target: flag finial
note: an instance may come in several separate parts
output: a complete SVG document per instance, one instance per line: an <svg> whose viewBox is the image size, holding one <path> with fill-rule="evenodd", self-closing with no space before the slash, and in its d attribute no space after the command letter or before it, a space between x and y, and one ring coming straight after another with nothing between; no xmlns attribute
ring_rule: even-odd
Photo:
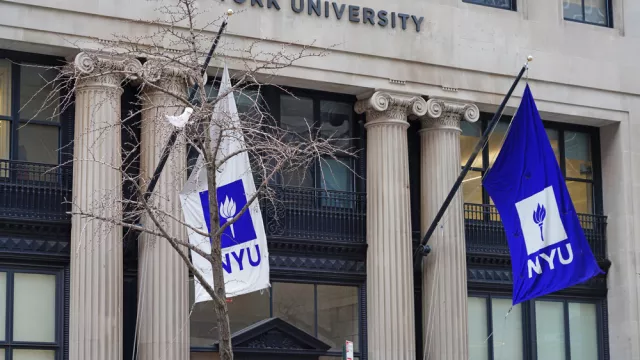
<svg viewBox="0 0 640 360"><path fill-rule="evenodd" d="M533 56L531 55L530 54L527 58L527 62L529 62L533 61Z"/></svg>

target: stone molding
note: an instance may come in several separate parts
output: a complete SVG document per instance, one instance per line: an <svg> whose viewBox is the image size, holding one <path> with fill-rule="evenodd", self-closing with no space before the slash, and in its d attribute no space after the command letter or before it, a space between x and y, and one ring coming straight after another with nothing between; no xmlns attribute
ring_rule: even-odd
<svg viewBox="0 0 640 360"><path fill-rule="evenodd" d="M186 95L186 89L195 83L195 78L192 69L186 66L177 66L177 65L165 60L152 58L147 60L142 66L141 77L141 82L145 85L150 82L151 86L144 86L144 90L146 94L159 93L163 93L167 96L172 96L166 92L182 96ZM206 83L206 73L204 81Z"/></svg>
<svg viewBox="0 0 640 360"><path fill-rule="evenodd" d="M422 130L450 130L461 131L460 123L463 120L473 123L479 120L480 111L478 107L474 104L445 99L431 98L426 103L426 114L420 118L422 126Z"/></svg>
<svg viewBox="0 0 640 360"><path fill-rule="evenodd" d="M370 97L358 100L355 105L355 111L359 114L366 113L367 118L365 127L376 124L381 124L397 122L408 126L407 117L413 115L420 117L426 114L427 108L427 102L419 95L396 93L385 91L375 91Z"/></svg>
<svg viewBox="0 0 640 360"><path fill-rule="evenodd" d="M79 79L78 88L89 87L110 87L122 91L121 86L122 81L126 79L131 80L136 80L142 71L142 64L137 59L130 57L110 56L107 54L92 54L85 52L81 52L75 56L73 64L70 64L71 69L68 69Z"/></svg>

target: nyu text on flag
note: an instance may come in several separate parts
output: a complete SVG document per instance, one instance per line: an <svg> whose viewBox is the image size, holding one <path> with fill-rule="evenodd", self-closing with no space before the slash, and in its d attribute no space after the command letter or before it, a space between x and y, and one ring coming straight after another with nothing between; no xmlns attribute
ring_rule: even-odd
<svg viewBox="0 0 640 360"><path fill-rule="evenodd" d="M221 237L222 261L227 296L232 297L264 289L269 287L269 257L262 215L256 200L238 219L225 229ZM247 152L240 152L225 161L217 170L216 182L217 208L221 227L235 217L246 205L249 199L256 193L256 189ZM225 64L220 86L219 94L229 93L217 102L214 109L210 134L212 141L217 141L221 123L225 129L222 135L217 156L218 161L242 149L244 145L244 137L239 126L240 122L235 101L231 87L228 70ZM192 227L210 233L210 208L207 175L203 157L200 156L180 196L185 222ZM191 250L192 262L209 284L213 286L212 268L210 262ZM211 239L188 229L190 243L208 254L211 250ZM212 299L196 279L195 284L195 303Z"/></svg>
<svg viewBox="0 0 640 360"><path fill-rule="evenodd" d="M583 231L549 140L545 131L530 90L527 85L519 108L495 163L483 180L483 184L496 206L503 223L511 255L513 279L513 305L582 283L602 272L592 253Z"/></svg>

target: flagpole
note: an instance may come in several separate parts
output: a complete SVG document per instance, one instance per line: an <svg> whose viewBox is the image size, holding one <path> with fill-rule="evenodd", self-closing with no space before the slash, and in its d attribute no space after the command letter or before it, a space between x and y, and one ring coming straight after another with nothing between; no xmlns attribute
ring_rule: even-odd
<svg viewBox="0 0 640 360"><path fill-rule="evenodd" d="M528 56L526 62L521 69L505 97L489 123L481 138L477 143L472 153L444 201L420 243L416 253L425 256L432 250L427 244L450 203L458 190L461 184L478 154L486 144L489 136L497 124L502 114L507 103L520 80L528 67L528 63L533 60L533 56ZM419 266L419 257L415 256L415 265Z"/></svg>
<svg viewBox="0 0 640 360"><path fill-rule="evenodd" d="M158 164L144 194L144 200L147 201L152 194L167 161L174 144L175 144L179 132L179 128L175 128L170 135L168 140L164 147ZM220 27L203 65L201 69L201 76L204 76L214 52L217 47L220 38L227 25L227 21L228 17L226 17ZM189 93L189 103L193 103L194 99L199 88L198 82L196 82L190 90ZM229 16L233 15L233 10L229 9L226 14Z"/></svg>

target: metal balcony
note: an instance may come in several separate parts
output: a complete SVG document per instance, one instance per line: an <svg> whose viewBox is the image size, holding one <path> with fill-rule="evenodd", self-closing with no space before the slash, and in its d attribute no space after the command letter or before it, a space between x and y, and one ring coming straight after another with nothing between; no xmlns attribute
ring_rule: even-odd
<svg viewBox="0 0 640 360"><path fill-rule="evenodd" d="M366 193L328 191L323 189L283 186L271 186L269 195L260 200L267 234L269 238L302 239L321 241L333 241L353 243L365 243L366 213Z"/></svg>
<svg viewBox="0 0 640 360"><path fill-rule="evenodd" d="M60 166L10 160L0 160L0 218L7 219L66 222L70 221L70 217L67 213L70 209L70 204L64 202L71 201L72 177L72 166Z"/></svg>
<svg viewBox="0 0 640 360"><path fill-rule="evenodd" d="M465 232L468 253L495 254L501 254L508 255L509 251L503 226L496 208L490 205L472 204L464 204ZM607 217L602 215L578 214L583 230L594 255L598 261L604 260L606 256L606 233Z"/></svg>

